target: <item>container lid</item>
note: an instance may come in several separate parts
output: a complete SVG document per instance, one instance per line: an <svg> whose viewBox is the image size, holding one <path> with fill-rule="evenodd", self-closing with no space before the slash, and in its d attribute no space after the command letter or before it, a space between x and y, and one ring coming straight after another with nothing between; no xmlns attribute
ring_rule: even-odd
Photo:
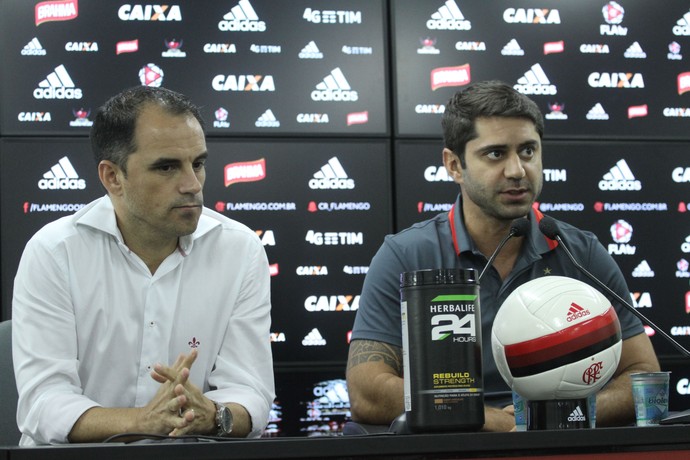
<svg viewBox="0 0 690 460"><path fill-rule="evenodd" d="M400 275L400 284L401 288L413 286L432 285L459 284L477 284L477 270L473 269L447 269L431 269L405 272Z"/></svg>

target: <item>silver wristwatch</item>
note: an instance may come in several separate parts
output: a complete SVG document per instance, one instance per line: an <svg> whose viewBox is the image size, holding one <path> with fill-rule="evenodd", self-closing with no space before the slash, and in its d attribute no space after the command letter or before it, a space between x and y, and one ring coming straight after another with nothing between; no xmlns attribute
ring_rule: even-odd
<svg viewBox="0 0 690 460"><path fill-rule="evenodd" d="M232 431L233 425L233 417L232 413L228 407L221 403L213 401L216 407L216 416L215 420L216 424L218 430L216 435L218 436L225 437L229 436Z"/></svg>

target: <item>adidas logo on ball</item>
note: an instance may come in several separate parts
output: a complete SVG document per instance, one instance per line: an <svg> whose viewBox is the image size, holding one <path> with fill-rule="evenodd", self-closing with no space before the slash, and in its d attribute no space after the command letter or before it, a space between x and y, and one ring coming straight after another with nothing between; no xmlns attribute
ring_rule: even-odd
<svg viewBox="0 0 690 460"><path fill-rule="evenodd" d="M573 302L571 305L566 317L567 322L571 322L577 319L591 314L589 310L582 307Z"/></svg>

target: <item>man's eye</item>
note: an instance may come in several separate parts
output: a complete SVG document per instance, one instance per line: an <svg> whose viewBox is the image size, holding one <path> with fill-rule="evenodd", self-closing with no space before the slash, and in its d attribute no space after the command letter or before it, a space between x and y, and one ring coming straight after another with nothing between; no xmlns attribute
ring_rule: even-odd
<svg viewBox="0 0 690 460"><path fill-rule="evenodd" d="M501 152L497 151L490 151L492 152L488 152L486 156L490 159L494 160L499 159L501 158L502 154Z"/></svg>
<svg viewBox="0 0 690 460"><path fill-rule="evenodd" d="M193 164L194 169L197 170L202 170L205 166L205 162L201 161L198 161Z"/></svg>

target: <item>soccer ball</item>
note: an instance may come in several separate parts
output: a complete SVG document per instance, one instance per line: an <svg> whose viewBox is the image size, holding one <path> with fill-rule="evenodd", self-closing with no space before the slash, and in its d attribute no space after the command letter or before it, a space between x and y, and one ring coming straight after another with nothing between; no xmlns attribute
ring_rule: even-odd
<svg viewBox="0 0 690 460"><path fill-rule="evenodd" d="M509 295L499 310L494 321L491 335L493 356L502 377L511 388L526 400L546 400L583 399L601 389L613 375L620 360L621 348L621 333L619 321L612 305L599 291L585 283L568 277L556 276L546 276L524 283Z"/></svg>

